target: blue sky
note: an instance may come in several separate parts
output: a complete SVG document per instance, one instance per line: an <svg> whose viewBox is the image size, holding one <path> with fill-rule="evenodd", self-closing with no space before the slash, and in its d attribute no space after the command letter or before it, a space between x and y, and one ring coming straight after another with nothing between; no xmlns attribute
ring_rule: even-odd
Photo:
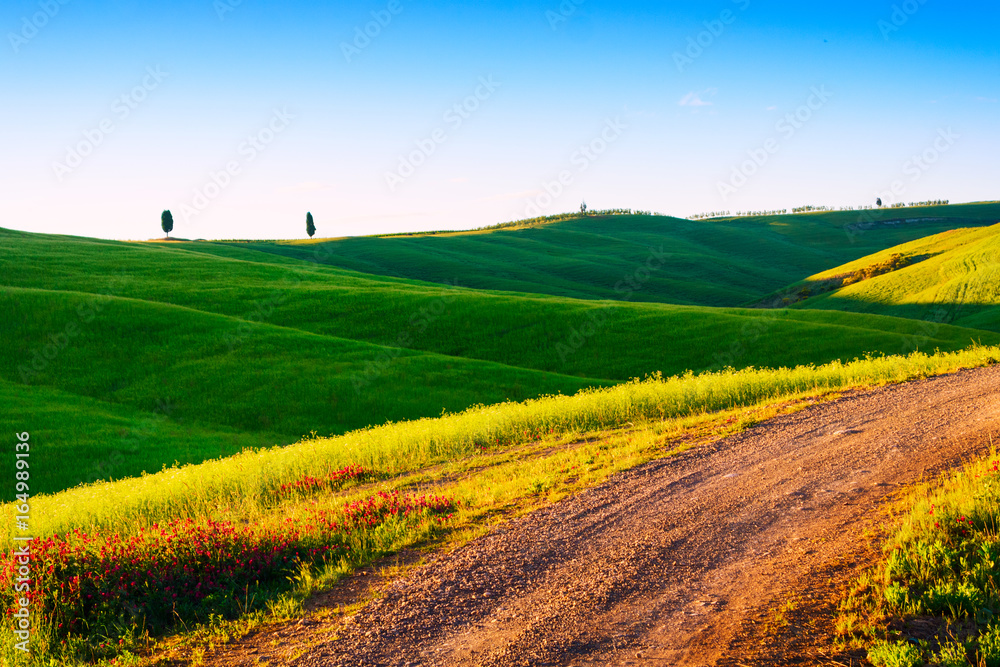
<svg viewBox="0 0 1000 667"><path fill-rule="evenodd" d="M168 3L133 0L7 0L0 10L4 153L0 168L0 227L131 240L158 237L160 210L173 210L176 235L187 238L302 238L306 211L313 212L321 237L469 227L576 209L584 198L592 208L628 207L684 216L705 211L779 209L802 205L861 205L882 197L896 201L998 199L1000 132L1000 10L995 3L929 1L824 3L811 7L758 0L723 0L695 3L584 0L457 3L404 0L352 2L184 0Z"/></svg>

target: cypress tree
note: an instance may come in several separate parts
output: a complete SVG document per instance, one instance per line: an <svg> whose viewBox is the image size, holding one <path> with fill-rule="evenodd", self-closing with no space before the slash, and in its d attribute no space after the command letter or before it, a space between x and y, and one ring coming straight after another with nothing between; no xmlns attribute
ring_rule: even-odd
<svg viewBox="0 0 1000 667"><path fill-rule="evenodd" d="M168 237L173 228L173 220L171 212L168 210L164 210L161 215L161 227Z"/></svg>

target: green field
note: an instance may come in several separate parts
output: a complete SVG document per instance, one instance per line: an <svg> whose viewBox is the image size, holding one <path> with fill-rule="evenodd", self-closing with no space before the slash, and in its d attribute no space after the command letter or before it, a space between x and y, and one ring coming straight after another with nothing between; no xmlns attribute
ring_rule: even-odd
<svg viewBox="0 0 1000 667"><path fill-rule="evenodd" d="M468 407L604 386L657 372L668 375L729 367L778 367L852 359L869 354L961 349L972 343L999 344L992 263L997 227L981 227L1000 212L996 204L901 210L857 229L858 211L696 222L649 216L592 217L487 233L357 239L316 243L120 242L0 230L0 302L8 315L0 323L0 388L17 397L0 416L0 428L47 433L46 471L38 490L50 492L98 479L120 478L268 444L290 443L313 431L325 436L390 421L436 416ZM934 256L898 271L778 309L731 307L823 278L869 265L896 252ZM938 302L962 304L961 316L926 322ZM349 255L379 257L380 265L335 266ZM424 280L380 275L389 264ZM949 280L933 282L947 268Z"/></svg>
<svg viewBox="0 0 1000 667"><path fill-rule="evenodd" d="M912 264L896 271L810 298L799 304L803 308L880 314L1000 332L1000 224L980 229L962 229L946 232L905 244L810 278L812 282L821 281L836 273L853 271L878 262L893 254L915 258Z"/></svg>
<svg viewBox="0 0 1000 667"><path fill-rule="evenodd" d="M619 299L614 287L648 261L651 248L666 255L664 264L653 272L643 288L632 293L631 300L706 306L742 306L804 278L893 246L957 227L982 226L1000 221L1000 204L970 204L938 207L814 213L695 221L661 216L593 216L528 228L482 233L351 238L331 241L265 242L238 244L242 248L285 258L292 257L374 274L445 283L457 280L467 287L549 294L581 298Z"/></svg>
<svg viewBox="0 0 1000 667"><path fill-rule="evenodd" d="M17 655L11 625L0 626L0 658L11 665L92 664L101 658L139 665L134 652L156 654L157 639L177 632L202 645L242 635L256 625L303 615L303 601L378 557L408 547L469 539L502 514L547 503L606 480L612 473L683 450L692 437L708 433L721 436L838 391L911 379L1000 362L1000 347L979 347L961 352L887 357L791 369L726 371L634 382L563 396L471 408L461 413L367 429L332 438L308 439L295 445L259 450L110 483L100 483L31 498L32 562L42 574L35 582L33 655ZM0 560L0 605L14 606L17 563L13 557ZM22 432L11 445L32 453L48 444ZM4 525L15 526L16 502L0 505ZM6 554L14 544L12 531L2 542Z"/></svg>
<svg viewBox="0 0 1000 667"><path fill-rule="evenodd" d="M475 534L489 514L560 498L707 433L724 434L820 395L997 362L1000 339L997 262L1000 204L696 221L647 216L586 217L478 233L297 242L121 242L0 230L0 430L30 439L32 529L45 541L39 556L57 570L62 593L46 587L44 647L34 665L123 656L191 623L277 618L363 562L456 531ZM71 587L74 572L111 572L125 541L136 555L128 577L147 582L138 590L121 576L89 577L86 591ZM179 613L154 593L168 581L181 586ZM253 583L261 597L253 609L232 602ZM0 595L11 594L11 560L0 567ZM202 591L202 570L226 573ZM188 546L211 543L209 564ZM15 480L13 457L0 465L5 480ZM14 503L0 506L6 525L14 525ZM120 601L95 607L88 594Z"/></svg>
<svg viewBox="0 0 1000 667"><path fill-rule="evenodd" d="M152 467L148 456L131 456L133 447L103 440L103 428L74 435L61 431L46 449L55 459L38 480L37 490L55 491L66 486L44 487L53 481L89 481L86 476L72 477L92 467L83 452L105 450L101 456L121 463L110 471L113 476L134 475L178 460L185 462L205 458L172 437L179 432L189 439L202 431L206 436L200 447L212 452L213 431L220 429L255 435L249 440L271 444L294 441L314 430L322 434L339 433L373 423L441 414L442 409L459 410L475 403L518 400L545 393L571 392L602 382L410 350L393 350L379 373L364 376L365 366L384 351L375 345L272 325L257 325L250 336L240 337L239 320L171 305L117 297L101 297L73 292L6 288L0 292L0 305L12 316L4 322L3 337L12 342L0 350L6 381L37 389L55 389L62 393L88 398L105 410L124 405L162 422L165 428L142 445L156 452ZM4 428L31 431L53 428L37 410L22 413L4 412ZM236 453L247 438L227 442L226 453ZM359 377L366 377L365 384L355 386ZM130 430L141 430L141 421Z"/></svg>

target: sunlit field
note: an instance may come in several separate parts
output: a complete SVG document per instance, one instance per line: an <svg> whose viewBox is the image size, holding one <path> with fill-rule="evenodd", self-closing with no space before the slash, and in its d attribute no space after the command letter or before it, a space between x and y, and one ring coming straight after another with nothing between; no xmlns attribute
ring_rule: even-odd
<svg viewBox="0 0 1000 667"><path fill-rule="evenodd" d="M39 580L33 598L43 609L44 654L69 659L107 657L138 651L174 627L178 609L189 622L238 617L295 604L358 565L401 548L439 538L456 529L475 530L484 513L530 499L557 498L580 486L599 482L612 473L675 450L685 434L704 429L721 434L754 422L765 406L857 387L874 386L1000 362L1000 348L977 347L961 352L872 358L788 369L747 369L664 378L658 375L609 388L583 390L577 394L475 407L436 418L388 424L331 438L310 438L291 446L258 450L111 483L100 483L30 499ZM13 606L16 563L9 555L3 574L4 605ZM18 507L11 502L0 513L11 527ZM236 604L251 582L257 582L254 600Z"/></svg>

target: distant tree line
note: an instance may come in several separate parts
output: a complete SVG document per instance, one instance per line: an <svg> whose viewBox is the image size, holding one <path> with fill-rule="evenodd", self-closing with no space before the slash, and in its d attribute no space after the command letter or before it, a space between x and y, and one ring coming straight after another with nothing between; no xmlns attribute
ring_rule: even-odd
<svg viewBox="0 0 1000 667"><path fill-rule="evenodd" d="M532 218L489 225L462 231L489 231L501 229L509 229L529 227L549 223L562 221L584 217L580 212L573 212ZM431 231L386 233L372 235L378 238L385 238L416 235L429 236L454 233L458 230L433 230Z"/></svg>
<svg viewBox="0 0 1000 667"><path fill-rule="evenodd" d="M757 217L779 215L787 214L787 209L779 209L775 210L745 211L738 211L734 214L729 211L724 211L696 214L687 218L690 220L697 220L717 218L752 217Z"/></svg>
<svg viewBox="0 0 1000 667"><path fill-rule="evenodd" d="M589 210L586 214L590 216L606 216L610 215L623 216L663 216L663 214L654 212L647 210L635 210L628 208L617 208L614 209Z"/></svg>
<svg viewBox="0 0 1000 667"><path fill-rule="evenodd" d="M719 211L717 212L701 213L693 215L688 217L689 220L697 220L715 218L719 218L732 217L729 211Z"/></svg>
<svg viewBox="0 0 1000 667"><path fill-rule="evenodd" d="M687 217L690 220L699 220L723 218L756 217L783 215L788 213L788 209L779 209L777 210L745 211L730 212L729 210L695 214ZM881 198L876 205L830 207L826 206L807 205L795 207L791 210L792 214L811 212L853 211L870 210L882 207ZM886 208L906 208L928 206L948 206L951 200L928 200L928 201L893 204Z"/></svg>
<svg viewBox="0 0 1000 667"><path fill-rule="evenodd" d="M930 200L922 202L912 202L906 205L908 207L937 206L944 206L949 205L950 200ZM900 203L892 206L895 207L901 207Z"/></svg>
<svg viewBox="0 0 1000 667"><path fill-rule="evenodd" d="M485 226L462 231L471 231L475 232L525 228L551 223L594 216L656 216L667 217L663 214L650 211L617 208L596 210L589 209L575 212L556 214L512 221ZM372 235L381 238L418 235L428 236L453 233L457 230L433 230L435 231L403 232Z"/></svg>
<svg viewBox="0 0 1000 667"><path fill-rule="evenodd" d="M822 211L833 211L837 210L842 211L871 210L882 207L882 201L880 197L875 205L853 206L843 206L838 208L830 207L820 207L806 206L793 209L793 212ZM929 200L921 202L912 202L908 203L900 202L892 204L887 208L907 208L929 206L944 206L949 205L950 200Z"/></svg>
<svg viewBox="0 0 1000 667"><path fill-rule="evenodd" d="M793 213L813 212L821 212L832 211L836 210L833 207L823 206L803 205L805 206L795 207L792 210Z"/></svg>

